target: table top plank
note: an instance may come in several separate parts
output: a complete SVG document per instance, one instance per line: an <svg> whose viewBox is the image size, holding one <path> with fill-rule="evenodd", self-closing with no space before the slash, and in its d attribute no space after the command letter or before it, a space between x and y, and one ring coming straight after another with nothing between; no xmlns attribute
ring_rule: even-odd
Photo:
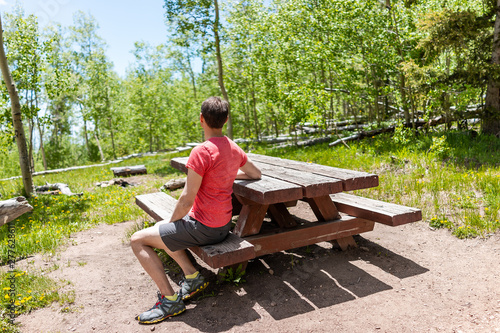
<svg viewBox="0 0 500 333"><path fill-rule="evenodd" d="M303 198L303 191L301 186L299 185L263 175L261 180L235 180L233 187L234 194L239 195L257 203L262 204L272 204L289 201L298 200ZM188 159L187 157L180 157L171 159L171 165L180 171L187 172L186 164Z"/></svg>
<svg viewBox="0 0 500 333"><path fill-rule="evenodd" d="M374 187L379 185L378 175L358 171L326 166L314 163L309 163L279 158L275 157L249 153L248 155L252 161L275 166L287 167L286 168L334 178L342 180L343 184L343 191L349 191L359 189Z"/></svg>
<svg viewBox="0 0 500 333"><path fill-rule="evenodd" d="M239 195L260 204L272 204L302 199L303 195L303 191L301 186L263 175L260 180L235 180L233 187L234 194Z"/></svg>
<svg viewBox="0 0 500 333"><path fill-rule="evenodd" d="M338 193L343 191L343 184L342 180L333 178L292 169L288 169L283 167L275 166L259 162L255 162L255 166L259 167L263 174L267 176L299 185L303 188L303 196L308 198L322 196L334 193Z"/></svg>

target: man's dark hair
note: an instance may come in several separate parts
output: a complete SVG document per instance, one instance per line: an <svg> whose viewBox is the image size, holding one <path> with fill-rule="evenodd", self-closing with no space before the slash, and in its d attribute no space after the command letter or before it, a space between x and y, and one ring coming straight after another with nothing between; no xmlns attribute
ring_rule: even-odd
<svg viewBox="0 0 500 333"><path fill-rule="evenodd" d="M229 106L228 102L218 97L214 96L215 97L210 97L203 102L201 108L201 113L204 117L205 121L209 127L218 129L223 127L228 117Z"/></svg>

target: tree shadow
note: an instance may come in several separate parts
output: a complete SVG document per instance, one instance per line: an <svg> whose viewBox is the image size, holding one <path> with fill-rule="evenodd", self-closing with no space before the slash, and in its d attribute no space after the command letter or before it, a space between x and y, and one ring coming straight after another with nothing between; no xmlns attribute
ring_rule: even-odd
<svg viewBox="0 0 500 333"><path fill-rule="evenodd" d="M188 306L188 310L183 316L171 318L175 321L181 321L203 332L221 332L267 316L280 320L361 298L394 288L353 264L352 261L363 260L400 279L422 274L429 270L414 262L357 235L357 242L365 248L342 251L326 242L310 246L263 256L255 259L249 263L244 277L246 282L238 286L229 283L217 284L215 274L211 271L204 271L214 285L207 290L208 295L217 297L203 298Z"/></svg>

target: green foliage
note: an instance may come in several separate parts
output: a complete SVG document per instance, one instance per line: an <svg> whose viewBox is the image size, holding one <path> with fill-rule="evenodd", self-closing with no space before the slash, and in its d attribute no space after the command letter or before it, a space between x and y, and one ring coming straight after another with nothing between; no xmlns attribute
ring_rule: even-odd
<svg viewBox="0 0 500 333"><path fill-rule="evenodd" d="M433 137L432 140L432 144L430 148L429 147L429 152L433 153L440 157L442 159L447 158L451 149L447 142L446 141L446 136L442 135L444 136L438 137Z"/></svg>
<svg viewBox="0 0 500 333"><path fill-rule="evenodd" d="M237 286L242 283L244 283L247 281L243 278L245 274L246 273L241 264L235 269L232 267L230 267L222 271L220 274L221 277L223 282L229 283L233 284Z"/></svg>
<svg viewBox="0 0 500 333"><path fill-rule="evenodd" d="M11 272L0 272L0 311L2 314L0 320L0 327L3 332L18 332L18 327L8 323L8 315L10 312L10 306L13 304L15 308L15 316L27 313L36 309L45 307L53 302L58 301L62 304L72 304L75 296L71 296L71 292L67 293L61 293L57 290L63 285L62 281L55 281L49 278L39 274L34 274L23 271L16 270ZM14 286L10 281L15 281Z"/></svg>
<svg viewBox="0 0 500 333"><path fill-rule="evenodd" d="M349 144L350 149L340 146L331 149L326 144L303 148L269 149L261 147L254 152L320 164L375 173L379 175L379 187L358 191L361 195L384 201L422 209L423 220L428 222L434 227L445 227L458 237L485 237L500 230L500 153L500 140L492 136L484 135L472 136L467 132L438 132L426 134L421 133L413 140L409 140L406 145L396 144L386 135ZM434 138L446 138L446 158L429 151Z"/></svg>
<svg viewBox="0 0 500 333"><path fill-rule="evenodd" d="M34 185L42 185L46 183L66 183L74 193L84 192L82 196L51 195L40 195L27 199L34 209L31 213L25 214L15 220L17 257L23 258L38 252L51 253L61 245L66 243L72 233L90 228L100 223L106 223L111 224L135 219L143 215L142 210L135 205L135 196L150 190L150 186L156 189L164 184L164 180L160 178L149 184L123 188L118 186L96 187L95 183L115 178L109 167L120 166L120 163L106 166L96 167L34 177ZM149 174L153 175L157 173L165 177L174 177L180 173L172 168L164 168L167 163L164 156L160 155L156 157L147 157L131 162L146 165ZM21 180L16 180L0 182L0 193L3 200L20 195L21 187ZM8 241L8 228L0 228L0 262L4 264L9 260L6 246Z"/></svg>
<svg viewBox="0 0 500 333"><path fill-rule="evenodd" d="M398 145L406 146L411 143L415 141L415 136L414 131L410 128L404 126L404 124L400 123L395 129L394 135L392 136L392 140L393 140L395 144L400 144Z"/></svg>
<svg viewBox="0 0 500 333"><path fill-rule="evenodd" d="M440 228L444 227L448 229L452 229L453 225L447 218L443 217L432 217L430 220L429 225L432 227L436 228Z"/></svg>
<svg viewBox="0 0 500 333"><path fill-rule="evenodd" d="M222 38L225 80L231 103L234 136L257 139L289 133L297 141L300 137L297 126L313 122L319 130L318 135L332 134L326 130L331 122L346 119L368 121L372 124L395 123L396 112L403 113L406 123L412 118L426 121L441 115L467 118L474 105L481 105L487 78L498 70L484 62L491 57L493 7L478 0L441 2L433 0L391 3L391 7L381 6L380 1L320 1L300 0L267 2L249 0L220 3L224 26L218 26ZM38 100L48 107L43 116L38 116L40 105L25 104L23 111L29 114L36 138L47 145L46 156L49 168L72 164L75 157L85 163L141 151L158 151L203 139L198 124L199 106L206 97L221 94L217 78L217 60L213 45L215 14L213 1L167 0L164 7L169 38L164 45L151 45L137 40L133 52L136 57L125 78L118 78L105 55L106 43L99 35L99 24L92 15L76 12L71 27L49 26L43 34L39 32L36 18L26 15L19 9L9 16L9 23L6 27L7 44L11 43L10 61L25 102ZM10 137L9 119L0 117L0 150L5 151ZM412 139L406 131L399 131L395 137L406 145ZM41 147L35 147L35 166L40 169L42 156ZM194 63L202 61L202 73L196 72Z"/></svg>

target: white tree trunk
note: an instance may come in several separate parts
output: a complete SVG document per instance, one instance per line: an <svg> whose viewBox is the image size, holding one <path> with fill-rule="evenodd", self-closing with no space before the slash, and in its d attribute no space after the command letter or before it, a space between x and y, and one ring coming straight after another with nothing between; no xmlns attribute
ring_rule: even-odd
<svg viewBox="0 0 500 333"><path fill-rule="evenodd" d="M19 97L9 69L5 53L3 39L3 31L2 22L0 16L0 66L5 84L6 84L11 102L11 107L16 140L18 150L24 189L27 196L30 196L33 191L33 184L29 157L26 145L26 138L24 128L22 122L21 105L20 107Z"/></svg>

